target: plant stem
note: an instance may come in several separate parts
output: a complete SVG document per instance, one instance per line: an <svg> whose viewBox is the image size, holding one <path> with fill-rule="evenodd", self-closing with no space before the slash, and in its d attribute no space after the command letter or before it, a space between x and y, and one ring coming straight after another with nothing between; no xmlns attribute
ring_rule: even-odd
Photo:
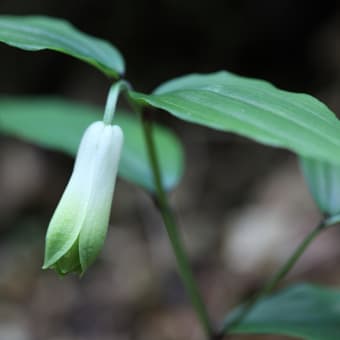
<svg viewBox="0 0 340 340"><path fill-rule="evenodd" d="M208 339L214 339L212 326L204 303L192 273L188 259L181 240L174 215L169 205L166 192L163 187L159 162L156 151L152 130L152 122L147 112L143 111L142 114L142 120L147 150L154 179L156 190L154 200L160 212L170 240L177 262L179 273L181 277L192 304L196 312L198 318L205 332Z"/></svg>
<svg viewBox="0 0 340 340"><path fill-rule="evenodd" d="M107 98L106 103L103 119L103 122L106 124L111 125L113 121L117 103L118 99L119 96L121 91L127 88L129 88L129 84L124 80L119 80L110 87Z"/></svg>
<svg viewBox="0 0 340 340"><path fill-rule="evenodd" d="M326 221L321 221L306 237L299 245L294 252L283 265L255 296L248 301L241 310L236 318L225 325L224 325L222 333L227 334L230 329L238 325L249 313L257 303L260 299L272 291L277 285L288 273L293 267L309 245L327 226Z"/></svg>

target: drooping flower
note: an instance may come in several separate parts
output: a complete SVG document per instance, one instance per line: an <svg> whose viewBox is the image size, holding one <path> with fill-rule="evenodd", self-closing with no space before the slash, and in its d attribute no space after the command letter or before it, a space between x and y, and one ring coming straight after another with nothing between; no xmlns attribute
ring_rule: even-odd
<svg viewBox="0 0 340 340"><path fill-rule="evenodd" d="M123 132L119 126L107 124L98 121L91 124L84 133L78 151L72 175L52 218L48 227L46 238L45 256L43 269L52 268L62 275L73 272L82 274L95 260L103 245L107 231L113 195L123 140Z"/></svg>

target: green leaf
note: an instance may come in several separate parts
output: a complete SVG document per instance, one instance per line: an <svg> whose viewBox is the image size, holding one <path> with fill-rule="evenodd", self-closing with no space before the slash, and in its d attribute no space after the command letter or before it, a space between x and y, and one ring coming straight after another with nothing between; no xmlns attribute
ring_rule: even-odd
<svg viewBox="0 0 340 340"><path fill-rule="evenodd" d="M230 333L236 333L259 334L279 334L297 337L310 340L336 340L340 339L340 291L307 284L300 284L282 291L274 295L262 299L246 317L243 321L231 328ZM235 309L226 320L226 323L236 317L239 310Z"/></svg>
<svg viewBox="0 0 340 340"><path fill-rule="evenodd" d="M41 16L16 16L0 15L0 41L12 46L31 51L36 51L46 49L57 51L64 53L84 61L94 66L106 74L117 78L120 74L124 73L124 61L120 53L116 48L106 41L91 36L81 32L65 20Z"/></svg>
<svg viewBox="0 0 340 340"><path fill-rule="evenodd" d="M321 212L328 216L337 216L340 212L340 166L327 162L301 157L300 158L300 165L304 176L312 196Z"/></svg>
<svg viewBox="0 0 340 340"><path fill-rule="evenodd" d="M236 133L267 145L286 148L303 156L332 162L340 164L340 124L334 114L323 104L316 99L306 94L298 94L280 90L267 82L242 77L223 71L205 75L194 74L172 80L159 87L150 95L130 91L130 99L141 105L149 105L169 112L180 119L209 127L214 129Z"/></svg>
<svg viewBox="0 0 340 340"><path fill-rule="evenodd" d="M328 217L325 219L325 225L328 227L334 226L336 224L340 223L340 214L335 214L335 215Z"/></svg>
<svg viewBox="0 0 340 340"><path fill-rule="evenodd" d="M44 147L65 152L73 156L75 155L82 135L86 127L94 121L102 119L102 109L54 98L27 98L1 97L0 102L0 132L21 138ZM124 111L119 111L113 123L120 125L124 133L124 142L119 171L120 176L149 190L154 191L153 176L150 168L141 125L136 116L131 115ZM155 137L163 175L163 184L168 191L180 181L183 169L183 155L181 145L172 133L160 126L155 126Z"/></svg>

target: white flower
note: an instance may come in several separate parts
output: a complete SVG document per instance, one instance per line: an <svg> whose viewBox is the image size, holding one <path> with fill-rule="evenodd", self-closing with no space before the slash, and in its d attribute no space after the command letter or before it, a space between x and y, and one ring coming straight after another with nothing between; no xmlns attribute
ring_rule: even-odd
<svg viewBox="0 0 340 340"><path fill-rule="evenodd" d="M119 126L113 126L99 121L91 124L84 133L78 151L72 175L61 199L51 220L47 231L46 240L45 256L43 269L52 268L62 275L72 272L83 273L92 263L96 258L102 247L106 236L119 161L123 140L123 132Z"/></svg>

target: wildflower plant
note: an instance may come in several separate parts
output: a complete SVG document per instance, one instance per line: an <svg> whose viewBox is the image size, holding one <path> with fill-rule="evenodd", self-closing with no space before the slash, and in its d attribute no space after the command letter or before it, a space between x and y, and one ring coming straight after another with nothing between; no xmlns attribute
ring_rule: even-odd
<svg viewBox="0 0 340 340"><path fill-rule="evenodd" d="M243 77L224 71L208 74L187 75L165 82L149 94L138 92L122 77L125 71L124 59L118 49L108 42L83 33L64 20L40 16L0 16L0 41L17 48L33 51L48 49L67 54L91 65L110 78L113 84L109 92L103 120L99 118L97 108L60 99L7 97L0 98L0 131L5 134L18 136L47 148L59 150L76 156L75 166L69 182L52 218L47 232L44 268L52 268L62 275L72 272L83 274L94 261L102 248L107 230L117 171L119 176L143 188L152 195L163 219L178 265L178 270L207 339L216 340L233 333L283 334L311 340L340 340L340 290L309 284L301 284L279 290L273 295L273 291L294 265L308 246L319 234L340 221L340 124L334 113L325 105L312 96L284 91L265 81ZM212 322L205 303L198 288L179 234L174 213L168 201L167 192L179 183L183 170L183 154L180 142L171 132L153 122L149 110L172 115L182 120L228 133L235 133L269 146L285 148L296 154L312 196L323 215L295 251L253 298L228 313L223 322ZM118 97L124 97L135 115L115 108Z"/></svg>

